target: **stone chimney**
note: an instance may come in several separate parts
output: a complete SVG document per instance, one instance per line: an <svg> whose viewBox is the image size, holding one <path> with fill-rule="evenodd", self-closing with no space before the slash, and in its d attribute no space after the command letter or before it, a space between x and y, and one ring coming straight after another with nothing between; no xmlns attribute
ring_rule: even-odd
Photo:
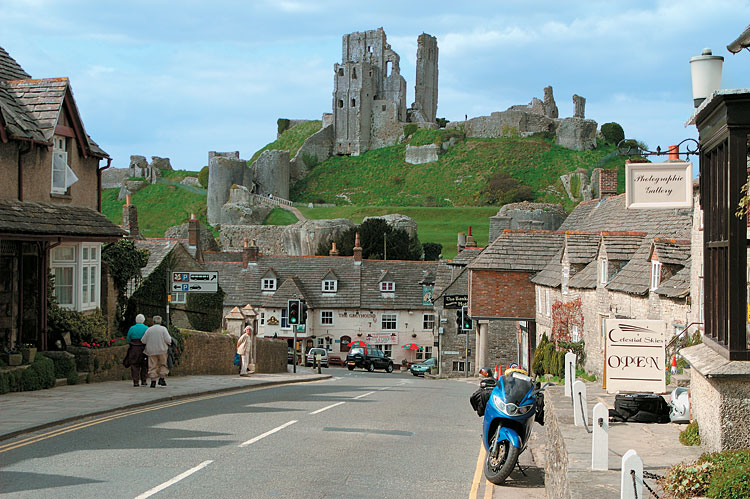
<svg viewBox="0 0 750 499"><path fill-rule="evenodd" d="M202 263L203 261L200 238L200 223L197 219L195 214L191 214L191 218L188 222L188 243L191 248L195 247L195 257L198 262Z"/></svg>
<svg viewBox="0 0 750 499"><path fill-rule="evenodd" d="M468 233L466 237L466 245L465 243L466 248L476 248L477 244L475 240L472 235L472 231L471 226L468 226Z"/></svg>
<svg viewBox="0 0 750 499"><path fill-rule="evenodd" d="M126 194L126 202L123 207L122 222L122 227L130 234L126 237L130 239L143 239L139 231L137 213L137 207L131 203L131 194Z"/></svg>
<svg viewBox="0 0 750 499"><path fill-rule="evenodd" d="M256 244L254 239L249 245L247 237L243 241L242 262L243 268L246 270L249 264L256 264L259 252Z"/></svg>
<svg viewBox="0 0 750 499"><path fill-rule="evenodd" d="M465 233L461 232L459 234L458 232L457 243L457 254L464 250L466 246L466 237Z"/></svg>
<svg viewBox="0 0 750 499"><path fill-rule="evenodd" d="M332 242L332 247L330 251L329 252L329 256L338 256L339 254L339 253L336 247L336 243L334 242Z"/></svg>
<svg viewBox="0 0 750 499"><path fill-rule="evenodd" d="M355 242L353 250L353 256L355 264L361 264L362 258L362 248L360 242L360 237L358 231L355 235Z"/></svg>
<svg viewBox="0 0 750 499"><path fill-rule="evenodd" d="M600 198L604 198L608 196L613 196L617 194L617 171L615 170L602 169L600 172L599 181L599 194Z"/></svg>

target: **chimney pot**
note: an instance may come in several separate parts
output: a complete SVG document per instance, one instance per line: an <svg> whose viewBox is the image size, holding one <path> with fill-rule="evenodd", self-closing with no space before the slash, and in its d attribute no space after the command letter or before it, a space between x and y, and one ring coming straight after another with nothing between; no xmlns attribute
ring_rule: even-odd
<svg viewBox="0 0 750 499"><path fill-rule="evenodd" d="M668 157L670 161L675 161L679 160L679 145L670 145L668 149L669 153Z"/></svg>

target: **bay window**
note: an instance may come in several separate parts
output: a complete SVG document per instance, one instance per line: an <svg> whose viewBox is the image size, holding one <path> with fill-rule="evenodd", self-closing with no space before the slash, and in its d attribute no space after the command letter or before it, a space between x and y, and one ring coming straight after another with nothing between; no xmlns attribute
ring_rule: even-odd
<svg viewBox="0 0 750 499"><path fill-rule="evenodd" d="M100 243L75 243L61 245L52 249L50 270L54 278L54 295L59 305L65 308L79 311L95 309L100 306L100 291L99 286L101 275Z"/></svg>

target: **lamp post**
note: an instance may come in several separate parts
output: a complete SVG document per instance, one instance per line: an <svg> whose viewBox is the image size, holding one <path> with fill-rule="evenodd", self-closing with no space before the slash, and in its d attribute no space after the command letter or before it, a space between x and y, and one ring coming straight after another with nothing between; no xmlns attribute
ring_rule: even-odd
<svg viewBox="0 0 750 499"><path fill-rule="evenodd" d="M722 66L724 59L722 56L713 56L710 48L705 48L700 56L691 57L690 62L694 107L698 108L702 102L714 92L720 89L721 85Z"/></svg>

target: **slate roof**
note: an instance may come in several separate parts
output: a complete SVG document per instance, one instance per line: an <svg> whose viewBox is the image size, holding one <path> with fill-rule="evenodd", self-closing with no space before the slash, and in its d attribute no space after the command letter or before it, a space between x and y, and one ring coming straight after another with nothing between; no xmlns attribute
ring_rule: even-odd
<svg viewBox="0 0 750 499"><path fill-rule="evenodd" d="M562 265L561 261L562 253L562 249L559 249L555 256L551 258L545 267L530 280L535 284L555 288L561 286L562 270Z"/></svg>
<svg viewBox="0 0 750 499"><path fill-rule="evenodd" d="M35 119L38 129L48 142L51 142L62 108L68 84L68 78L50 78L52 79L28 80L15 80L6 82L8 92L12 94L16 101L26 108Z"/></svg>
<svg viewBox="0 0 750 499"><path fill-rule="evenodd" d="M361 287L361 308L370 309L407 309L432 308L432 305L422 305L422 283L429 273L435 273L438 262L362 260ZM395 282L395 290L392 294L394 298L387 298L380 292L379 283L384 273L388 273L386 280Z"/></svg>
<svg viewBox="0 0 750 499"><path fill-rule="evenodd" d="M1 46L0 48L0 80L4 80L27 79L31 77Z"/></svg>
<svg viewBox="0 0 750 499"><path fill-rule="evenodd" d="M505 230L475 259L467 267L473 270L498 270L534 272L541 271L562 246L564 234L562 232L542 231L527 231Z"/></svg>
<svg viewBox="0 0 750 499"><path fill-rule="evenodd" d="M149 258L146 266L141 269L141 277L146 278L161 264L164 259L180 242L174 239L146 239L144 240L134 240L134 243L137 249L146 249L149 253Z"/></svg>
<svg viewBox="0 0 750 499"><path fill-rule="evenodd" d="M574 264L587 264L596 257L600 237L598 234L578 233L567 233L565 237L564 249L566 250L569 263Z"/></svg>
<svg viewBox="0 0 750 499"><path fill-rule="evenodd" d="M441 295L457 274L457 268L448 264L446 261L439 261L437 267L435 274L435 282L433 290L433 296L435 299Z"/></svg>
<svg viewBox="0 0 750 499"><path fill-rule="evenodd" d="M635 253L630 261L611 279L606 288L612 291L619 291L632 294L640 295L644 295L648 293L650 287L651 267L651 263L648 259L651 244L650 241L644 241Z"/></svg>
<svg viewBox="0 0 750 499"><path fill-rule="evenodd" d="M631 259L633 255L641 245L646 234L633 232L634 233L603 233L601 245L603 246L608 260L617 261L626 261Z"/></svg>
<svg viewBox="0 0 750 499"><path fill-rule="evenodd" d="M593 260L585 267L570 278L569 283L569 288L586 289L593 289L597 287L598 271L597 264L598 266L598 260Z"/></svg>
<svg viewBox="0 0 750 499"><path fill-rule="evenodd" d="M0 234L45 236L52 237L81 237L99 240L113 240L121 238L125 233L123 229L110 221L102 214L88 207L34 202L25 202L8 199L0 199Z"/></svg>
<svg viewBox="0 0 750 499"><path fill-rule="evenodd" d="M452 265L467 265L473 261L485 248L465 248L452 259L448 263Z"/></svg>
<svg viewBox="0 0 750 499"><path fill-rule="evenodd" d="M690 292L690 273L691 269L689 261L688 264L659 286L655 292L660 295L672 298L682 298L688 296Z"/></svg>
<svg viewBox="0 0 750 499"><path fill-rule="evenodd" d="M560 231L598 232L609 231L626 231L643 232L652 237L661 237L685 239L689 238L692 224L692 209L650 210L625 210L625 194L620 195L579 203L559 228Z"/></svg>
<svg viewBox="0 0 750 499"><path fill-rule="evenodd" d="M690 258L691 242L687 240L673 240L661 238L655 238L653 241L653 247L652 252L656 252L659 262L667 264L685 265Z"/></svg>
<svg viewBox="0 0 750 499"><path fill-rule="evenodd" d="M5 123L8 134L12 137L30 139L42 142L46 141L35 120L34 116L17 100L4 83L0 81L0 115Z"/></svg>

